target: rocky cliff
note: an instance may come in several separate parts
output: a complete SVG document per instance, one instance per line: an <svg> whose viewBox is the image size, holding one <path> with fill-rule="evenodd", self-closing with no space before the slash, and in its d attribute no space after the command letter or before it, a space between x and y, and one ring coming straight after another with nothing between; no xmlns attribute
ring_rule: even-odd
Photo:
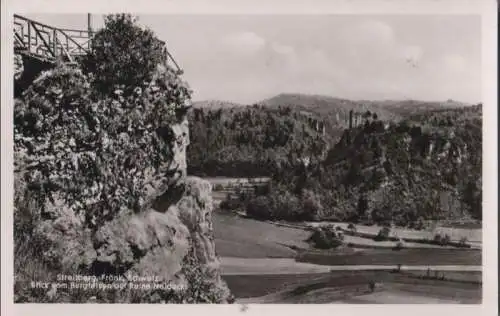
<svg viewBox="0 0 500 316"><path fill-rule="evenodd" d="M44 132L43 126L58 109L65 114L75 112L74 108L69 111L64 98L73 91L67 87L54 87L54 77L75 77L71 71L56 71L44 82L51 87L31 89L16 106L16 197L15 214L18 234L26 233L30 238L20 239L16 246L16 302L48 302L86 302L93 300L105 302L224 303L231 301L230 292L220 276L219 263L215 250L211 215L212 209L211 184L203 179L186 176L186 149L189 144L189 131L186 117L189 106L187 102L170 102L176 111L172 120L151 128L162 137L151 142L167 155L158 157L144 140L150 127L136 128L136 133L131 132L131 121L107 123L102 120L82 127L82 123L93 119L75 116L80 130L93 132L84 142L80 134L74 137L68 134L74 129L68 129L63 139L72 139L76 145L61 150L72 154L51 155L44 151L54 151L55 132ZM26 268L26 264L34 260L39 261L45 272L37 272L38 281L54 282L57 275L123 276L125 284L135 278L145 276L154 277L156 283L168 286L145 291L128 287L112 290L89 289L76 291L69 289L29 289L25 284L33 280L34 272ZM118 140L126 137L129 143L133 143L138 130L137 143L145 150L143 157L110 155L110 160L99 160L113 144L115 129ZM108 170L118 170L100 178L95 175L80 190L94 190L99 193L86 193L84 203L77 199L76 193L57 184L66 183L54 178L64 172L59 178L85 179L94 168L99 175ZM49 90L57 94L53 109L48 109L38 117L38 125L42 125L36 135L30 135L31 128L25 128L25 121L39 110L39 104ZM178 96L182 92L167 69L166 75L170 85L164 96ZM147 99L157 90L154 85L146 87L136 99ZM139 207L127 207L126 199L135 194L139 194ZM124 191L123 204L115 203L117 194L127 184L131 188ZM114 164L127 168L115 186L110 185L123 169L114 169ZM107 197L108 208L98 208L99 200L90 197ZM38 248L38 254L23 254L23 248ZM112 101L122 109L127 109L127 101ZM45 164L41 157L55 158L54 164ZM82 148L93 149L87 156L81 156ZM90 146L89 141L98 134L102 137ZM128 132L119 132L121 123L128 127ZM112 214L104 216L103 212L114 207ZM65 163L76 167L62 169ZM97 215L89 216L93 208ZM144 104L146 115L149 103ZM131 115L123 114L124 121ZM22 224L28 220L31 227ZM53 126L57 132L59 126Z"/></svg>

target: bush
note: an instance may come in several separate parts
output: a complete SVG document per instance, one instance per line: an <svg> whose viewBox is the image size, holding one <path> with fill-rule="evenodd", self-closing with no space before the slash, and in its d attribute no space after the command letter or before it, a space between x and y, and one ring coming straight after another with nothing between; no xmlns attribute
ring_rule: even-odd
<svg viewBox="0 0 500 316"><path fill-rule="evenodd" d="M437 233L437 235L436 233L433 240L435 242L433 243L443 246L450 244L451 240L450 236L447 234L446 233L443 237L441 234Z"/></svg>
<svg viewBox="0 0 500 316"><path fill-rule="evenodd" d="M244 205L240 200L236 199L229 198L222 201L221 202L219 206L220 209L229 211L232 210L236 210L240 208Z"/></svg>
<svg viewBox="0 0 500 316"><path fill-rule="evenodd" d="M424 221L422 217L419 217L416 222L410 222L410 228L417 230L423 230L425 228L425 224Z"/></svg>
<svg viewBox="0 0 500 316"><path fill-rule="evenodd" d="M352 223L349 223L348 227L347 228L352 231L354 232L358 231L357 230L356 226Z"/></svg>
<svg viewBox="0 0 500 316"><path fill-rule="evenodd" d="M368 285L370 292L374 292L376 288L376 285L375 281L371 280L370 280Z"/></svg>
<svg viewBox="0 0 500 316"><path fill-rule="evenodd" d="M132 94L134 88L152 80L152 75L157 67L165 58L164 44L157 38L151 30L143 29L137 25L136 19L129 14L114 14L105 17L105 26L94 34L92 41L92 51L85 63L88 71L93 73L95 80L96 86L101 92L108 93L113 92L119 85L125 89L124 95Z"/></svg>
<svg viewBox="0 0 500 316"><path fill-rule="evenodd" d="M309 221L317 219L317 213L320 207L319 201L315 199L315 195L307 195L300 201L299 198L288 191L274 191L268 195L264 195L251 198L246 201L246 211L248 215L258 219L267 220L305 221Z"/></svg>
<svg viewBox="0 0 500 316"><path fill-rule="evenodd" d="M387 209L380 209L376 208L372 210L371 215L372 220L377 224L380 225L387 227L388 225L390 228L390 223L392 218L389 210Z"/></svg>
<svg viewBox="0 0 500 316"><path fill-rule="evenodd" d="M298 198L289 192L287 190L283 192L274 192L268 195L272 202L272 206L273 208L272 212L275 218L279 220L285 220L294 221L299 220L303 217L300 215L304 213L300 206L300 202Z"/></svg>
<svg viewBox="0 0 500 316"><path fill-rule="evenodd" d="M469 246L468 243L468 238L464 236L465 237L462 237L459 241L459 245L460 247L464 247Z"/></svg>
<svg viewBox="0 0 500 316"><path fill-rule="evenodd" d="M393 250L397 250L398 251L403 249L404 247L404 243L401 239L400 242L399 240L393 248Z"/></svg>
<svg viewBox="0 0 500 316"><path fill-rule="evenodd" d="M300 212L304 215L300 217L302 217L306 220L317 220L319 215L322 213L323 209L320 199L319 195L312 191L306 190L303 193L301 201L302 203L302 208L303 212Z"/></svg>
<svg viewBox="0 0 500 316"><path fill-rule="evenodd" d="M268 196L259 196L254 198L247 202L246 207L246 211L247 215L253 217L257 219L268 220L274 220L274 213L269 200Z"/></svg>
<svg viewBox="0 0 500 316"><path fill-rule="evenodd" d="M378 233L374 238L375 241L385 241L389 240L390 234L390 228L386 227L382 227L384 228L380 229Z"/></svg>
<svg viewBox="0 0 500 316"><path fill-rule="evenodd" d="M313 243L315 248L325 249L329 249L336 248L344 244L344 237L342 233L335 230L334 226L324 226L322 227L318 227L314 228L312 235L309 237L308 241Z"/></svg>

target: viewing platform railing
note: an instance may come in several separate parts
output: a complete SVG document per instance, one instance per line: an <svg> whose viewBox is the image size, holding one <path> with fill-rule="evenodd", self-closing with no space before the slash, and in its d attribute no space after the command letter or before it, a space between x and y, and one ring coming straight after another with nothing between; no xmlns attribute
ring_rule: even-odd
<svg viewBox="0 0 500 316"><path fill-rule="evenodd" d="M58 60L65 62L73 63L77 57L87 55L92 49L91 43L92 35L88 30L80 30L59 28L44 24L19 15L14 15L14 47L15 51L21 54L36 58L45 62L54 63ZM167 64L171 64L178 73L182 73L181 69L169 51L165 48L165 56ZM165 47L166 43L162 41Z"/></svg>
<svg viewBox="0 0 500 316"><path fill-rule="evenodd" d="M59 59L70 62L74 62L74 57L85 55L91 50L89 31L79 30L63 29L54 27L38 22L29 19L18 15L14 15L14 47L16 51L48 62L54 62Z"/></svg>

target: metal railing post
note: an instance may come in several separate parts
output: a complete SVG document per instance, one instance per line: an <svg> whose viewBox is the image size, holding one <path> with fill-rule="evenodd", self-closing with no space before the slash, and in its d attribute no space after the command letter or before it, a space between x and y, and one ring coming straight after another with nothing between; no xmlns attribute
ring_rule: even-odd
<svg viewBox="0 0 500 316"><path fill-rule="evenodd" d="M58 30L54 29L53 30L53 51L54 57L58 58L57 57L57 42L56 35L57 37L56 31Z"/></svg>
<svg viewBox="0 0 500 316"><path fill-rule="evenodd" d="M31 23L28 22L28 44L27 47L28 45L27 49L28 47L28 52L31 52Z"/></svg>

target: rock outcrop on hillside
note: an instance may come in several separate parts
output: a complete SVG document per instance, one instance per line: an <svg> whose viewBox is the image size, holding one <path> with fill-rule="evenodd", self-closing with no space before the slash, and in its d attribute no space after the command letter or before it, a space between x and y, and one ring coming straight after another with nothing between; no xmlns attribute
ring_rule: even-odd
<svg viewBox="0 0 500 316"><path fill-rule="evenodd" d="M69 153L56 156L56 166L42 160L58 144L51 144L56 137L57 130L64 130L65 126L55 126L56 133L43 128L55 110L72 114L66 104L66 90L75 93L75 89L51 86L46 89L57 94L56 110L47 108L45 113L38 114L38 106L28 95L19 105L16 117L18 124L29 118L32 112L39 116L39 132L30 136L31 129L16 125L16 194L15 217L18 222L30 221L30 238L20 241L39 250L37 258L24 258L21 245L16 252L16 302L86 302L92 299L101 302L225 303L231 300L231 294L220 276L219 263L215 250L211 214L212 210L211 185L205 180L187 176L186 149L189 144L189 133L187 117L188 102L173 101L171 106L175 108L173 119L152 130L162 135L154 142L166 155L150 154L151 161L143 161L151 147L145 142L151 138L142 138L129 129L138 121L112 121L113 126L82 116L74 115L72 123L76 122L75 128L108 135L105 141L97 139L91 158ZM128 194L140 194L141 207L129 208L126 200L109 214L103 215L101 209L96 208L98 214L92 218L90 211L99 201L82 205L79 200L71 204L71 198L79 195L63 186L57 187L65 178L80 174L84 176L99 165L112 167L113 161L98 160L100 156L113 145L113 133L120 125L128 126L128 135L118 134L117 146L124 137L141 145L145 152L145 156L137 158L133 152L124 158L117 156L114 164L129 164L130 173L138 174L137 178L124 173L116 183L130 186ZM59 289L55 291L32 289L24 285L34 279L25 268L23 260L39 260L44 269L46 281L54 281L57 274L105 275L124 276L130 280L134 276L151 276L157 282L168 285L166 289L139 291L126 287L112 292L93 289L82 291ZM118 175L108 174L106 179L97 177L105 170L96 170L97 176L88 177L95 183L81 184L84 190L101 190L99 194L85 192L84 198L109 194L112 207L121 186L107 187L105 180ZM80 88L72 72L56 70L45 83L53 86L53 81L65 83L72 82ZM75 140L62 151L78 153L96 137L92 136ZM181 87L165 69L170 84L164 94L165 98L182 95ZM40 208L26 206L27 196L35 196ZM148 86L141 98L151 98L156 88ZM138 126L135 131L147 136L149 126ZM34 97L39 98L45 88L36 86ZM120 111L127 110L126 101L120 100L112 105L123 104ZM64 169L59 165L66 163L77 166ZM45 172L45 167L58 172ZM55 119L53 125L62 124ZM58 81L59 77L71 79ZM71 135L62 135L66 140ZM51 102L46 99L37 102ZM125 192L124 199L130 198Z"/></svg>

